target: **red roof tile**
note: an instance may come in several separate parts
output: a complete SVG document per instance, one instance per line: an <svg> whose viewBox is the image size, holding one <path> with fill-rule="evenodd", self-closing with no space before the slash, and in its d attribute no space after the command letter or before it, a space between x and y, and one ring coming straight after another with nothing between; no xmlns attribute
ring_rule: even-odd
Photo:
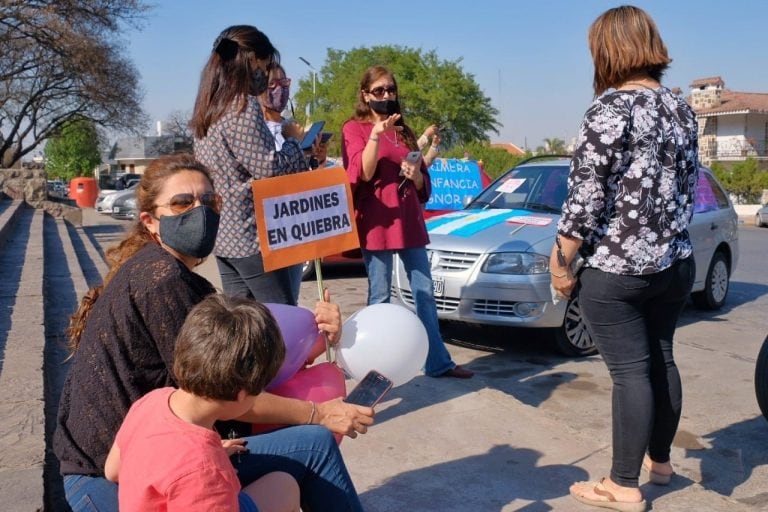
<svg viewBox="0 0 768 512"><path fill-rule="evenodd" d="M731 112L740 112L747 111L757 113L768 113L768 93L755 93L735 92L724 89L721 93L721 103L716 107L696 110L696 115L703 115L724 113ZM691 103L689 96L688 102Z"/></svg>
<svg viewBox="0 0 768 512"><path fill-rule="evenodd" d="M711 77L698 79L694 80L690 85L691 88L698 88L709 85L716 85L722 87L725 85L724 82L720 76Z"/></svg>
<svg viewBox="0 0 768 512"><path fill-rule="evenodd" d="M509 153L515 155L524 155L525 151L520 148L512 143L491 143L490 146L494 148L504 149Z"/></svg>

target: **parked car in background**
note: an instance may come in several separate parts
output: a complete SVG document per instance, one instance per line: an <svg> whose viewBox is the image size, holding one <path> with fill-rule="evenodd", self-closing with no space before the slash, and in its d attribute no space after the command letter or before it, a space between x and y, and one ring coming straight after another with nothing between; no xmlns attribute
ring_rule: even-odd
<svg viewBox="0 0 768 512"><path fill-rule="evenodd" d="M66 184L60 180L47 180L47 189L48 195L54 197L64 199L68 197L68 188Z"/></svg>
<svg viewBox="0 0 768 512"><path fill-rule="evenodd" d="M551 158L527 160L498 178L463 210L431 218L427 223L431 243L427 247L430 258L434 292L440 319L487 325L552 328L559 351L570 356L589 355L596 350L580 314L578 298L553 304L550 290L549 257L567 188L570 159ZM717 309L725 303L730 277L738 261L737 215L727 196L708 168L700 167L694 214L689 230L692 239L697 270L692 296L696 306L707 309ZM396 260L393 279L393 295L413 310L414 302L402 264Z"/></svg>
<svg viewBox="0 0 768 512"><path fill-rule="evenodd" d="M139 181L133 181L131 185L127 189L121 190L100 190L95 204L95 208L97 212L102 214L111 215L113 211L114 202L127 194L133 193Z"/></svg>
<svg viewBox="0 0 768 512"><path fill-rule="evenodd" d="M134 188L119 194L119 196L113 201L111 214L113 218L121 220L134 220L138 218L137 197L135 187Z"/></svg>
<svg viewBox="0 0 768 512"><path fill-rule="evenodd" d="M755 219L755 225L758 227L763 227L768 226L768 204L763 206L756 212Z"/></svg>

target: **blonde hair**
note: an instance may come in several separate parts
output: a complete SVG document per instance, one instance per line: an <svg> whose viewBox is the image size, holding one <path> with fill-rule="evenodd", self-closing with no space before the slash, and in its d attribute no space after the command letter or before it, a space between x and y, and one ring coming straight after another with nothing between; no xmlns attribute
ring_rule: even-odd
<svg viewBox="0 0 768 512"><path fill-rule="evenodd" d="M600 96L607 88L614 88L631 78L637 78L647 75L660 82L662 75L672 61L668 56L667 49L653 20L646 12L639 8L627 5L610 9L598 17L589 28L588 41L594 65L594 76L593 85L595 96Z"/></svg>

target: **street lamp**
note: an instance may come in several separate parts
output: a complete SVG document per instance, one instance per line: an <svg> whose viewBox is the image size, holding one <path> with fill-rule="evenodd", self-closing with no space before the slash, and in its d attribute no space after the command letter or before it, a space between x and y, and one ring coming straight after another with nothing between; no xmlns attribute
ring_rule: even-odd
<svg viewBox="0 0 768 512"><path fill-rule="evenodd" d="M300 56L299 59L310 68L311 72L312 80L312 100L307 117L310 118L313 112L316 98L316 76L317 72L310 62Z"/></svg>

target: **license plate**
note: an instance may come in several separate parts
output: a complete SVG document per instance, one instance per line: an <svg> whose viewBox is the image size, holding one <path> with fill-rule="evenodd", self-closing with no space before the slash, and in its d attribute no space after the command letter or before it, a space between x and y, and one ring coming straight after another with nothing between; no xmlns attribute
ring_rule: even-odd
<svg viewBox="0 0 768 512"><path fill-rule="evenodd" d="M440 277L433 277L433 295L436 297L442 297L444 293L444 282L445 284L444 278Z"/></svg>
<svg viewBox="0 0 768 512"><path fill-rule="evenodd" d="M120 211L120 207L113 207L113 213L119 213Z"/></svg>

